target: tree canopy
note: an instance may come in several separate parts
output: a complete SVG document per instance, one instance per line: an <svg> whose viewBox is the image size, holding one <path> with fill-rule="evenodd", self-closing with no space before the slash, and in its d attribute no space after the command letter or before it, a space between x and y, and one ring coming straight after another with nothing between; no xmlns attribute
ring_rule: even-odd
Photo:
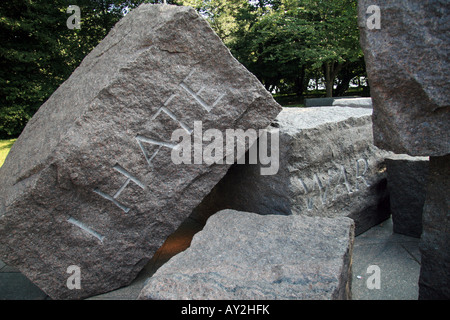
<svg viewBox="0 0 450 320"><path fill-rule="evenodd" d="M352 78L365 73L363 55L359 45L359 33L357 25L357 2L353 0L262 0L256 1L234 0L185 0L184 4L192 5L210 21L211 25L239 60L262 81L268 90L276 88L302 95L307 88L310 78L315 78L320 74L326 86L326 95L342 94ZM335 84L339 86L333 91Z"/></svg>
<svg viewBox="0 0 450 320"><path fill-rule="evenodd" d="M321 78L326 85L326 95L341 95L347 90L352 79L365 74L364 62L358 39L356 0L169 0L168 3L192 6L205 17L236 58L258 77L268 90L302 95L306 92L311 79ZM157 3L163 0L1 0L0 5L0 111L0 138L17 137L26 123L62 82L66 80L89 52L106 36L109 31L128 11L144 2ZM78 5L81 9L81 29L69 29L65 23L71 14L66 12L69 5Z"/></svg>
<svg viewBox="0 0 450 320"><path fill-rule="evenodd" d="M2 44L0 48L0 138L15 137L19 135L26 123L46 100L71 74L89 52L104 38L112 27L123 17L126 12L144 2L159 2L146 0L5 0L1 0L0 5L0 40ZM69 5L78 5L81 9L81 29L69 29L65 23L71 14L66 12Z"/></svg>

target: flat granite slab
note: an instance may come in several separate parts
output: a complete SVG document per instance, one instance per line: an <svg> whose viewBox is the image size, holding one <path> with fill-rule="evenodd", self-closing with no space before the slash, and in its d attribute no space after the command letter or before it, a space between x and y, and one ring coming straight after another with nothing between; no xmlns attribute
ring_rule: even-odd
<svg viewBox="0 0 450 320"><path fill-rule="evenodd" d="M320 300L351 299L351 265L354 236L354 222L348 218L329 218L298 216L264 215L230 210L223 210L210 218L202 231L196 234L187 250L175 256L164 265L149 279L140 294L139 299L174 300L196 300L205 299L210 300L293 299Z"/></svg>

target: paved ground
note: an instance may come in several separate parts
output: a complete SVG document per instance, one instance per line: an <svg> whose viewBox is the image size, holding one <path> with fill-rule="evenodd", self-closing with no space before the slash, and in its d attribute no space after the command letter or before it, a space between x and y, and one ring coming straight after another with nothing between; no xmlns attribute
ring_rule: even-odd
<svg viewBox="0 0 450 320"><path fill-rule="evenodd" d="M419 239L396 234L392 232L392 220L390 219L355 238L355 242L353 256L353 270L352 293L354 300L418 300L418 283L420 271L420 262ZM374 273L372 271L368 273L368 269L370 265L375 265L379 267L380 275L380 289L374 289L370 290L367 286L367 281L373 283L370 278Z"/></svg>
<svg viewBox="0 0 450 320"><path fill-rule="evenodd" d="M416 300L418 296L418 281L420 269L420 255L418 247L419 239L417 239L392 233L392 220L387 221L369 230L355 239L353 258L352 296L354 300ZM179 232L171 236L133 283L129 286L109 293L90 298L94 300L125 300L136 299L146 280L150 276L165 262L173 255L187 248L194 233L199 230L199 226L192 221L187 221L179 230ZM50 299L42 291L33 284L16 269L6 265L0 261L0 300L37 300ZM368 267L374 265L378 267L380 289L369 289L367 283L376 284L373 277L377 275L372 271L368 274Z"/></svg>

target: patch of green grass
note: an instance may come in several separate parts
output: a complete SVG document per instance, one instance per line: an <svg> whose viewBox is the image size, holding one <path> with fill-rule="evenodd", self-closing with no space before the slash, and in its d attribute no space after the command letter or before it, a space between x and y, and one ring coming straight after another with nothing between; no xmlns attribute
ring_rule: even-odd
<svg viewBox="0 0 450 320"><path fill-rule="evenodd" d="M8 140L0 140L0 167L2 166L12 146L16 140L17 139L10 139Z"/></svg>

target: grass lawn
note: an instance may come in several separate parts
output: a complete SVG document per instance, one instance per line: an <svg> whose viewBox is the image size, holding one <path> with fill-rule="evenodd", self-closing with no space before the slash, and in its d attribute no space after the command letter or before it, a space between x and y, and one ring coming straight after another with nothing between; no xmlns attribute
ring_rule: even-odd
<svg viewBox="0 0 450 320"><path fill-rule="evenodd" d="M16 140L17 139L10 139L8 140L0 140L0 167L2 166L12 146Z"/></svg>

